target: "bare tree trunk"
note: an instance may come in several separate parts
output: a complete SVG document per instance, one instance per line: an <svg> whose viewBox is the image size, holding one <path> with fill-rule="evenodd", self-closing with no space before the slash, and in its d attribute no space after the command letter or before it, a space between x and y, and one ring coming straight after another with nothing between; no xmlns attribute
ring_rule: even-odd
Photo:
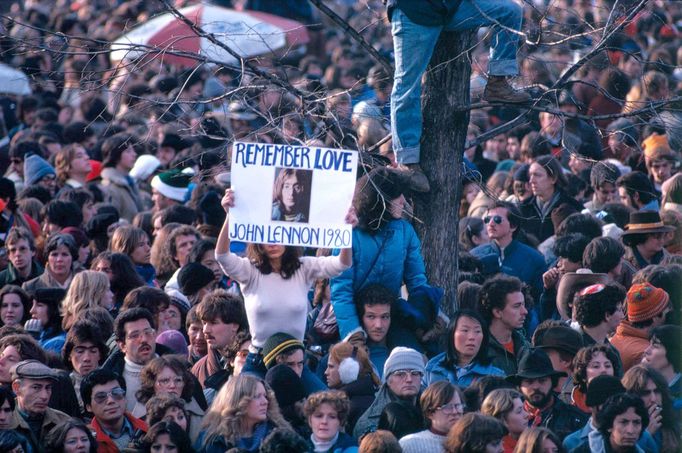
<svg viewBox="0 0 682 453"><path fill-rule="evenodd" d="M462 190L462 171L463 151L469 120L469 109L454 109L470 103L469 89L470 85L471 64L468 52L476 32L453 33L444 31L441 35L426 73L423 95L422 108L424 124L421 145L421 165L430 182L431 191L415 199L415 227L421 239L427 274L431 283L444 288L446 294L441 306L446 313L451 314L457 307L456 297L458 278L458 235L459 209Z"/></svg>

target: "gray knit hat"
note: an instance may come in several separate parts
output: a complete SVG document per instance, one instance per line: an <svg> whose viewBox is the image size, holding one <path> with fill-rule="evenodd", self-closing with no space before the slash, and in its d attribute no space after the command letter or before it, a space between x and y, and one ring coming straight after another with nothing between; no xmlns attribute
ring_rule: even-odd
<svg viewBox="0 0 682 453"><path fill-rule="evenodd" d="M424 374L425 370L424 360L422 354L412 348L402 347L395 347L391 352L384 365L383 380L385 382L390 374L399 370L417 370Z"/></svg>

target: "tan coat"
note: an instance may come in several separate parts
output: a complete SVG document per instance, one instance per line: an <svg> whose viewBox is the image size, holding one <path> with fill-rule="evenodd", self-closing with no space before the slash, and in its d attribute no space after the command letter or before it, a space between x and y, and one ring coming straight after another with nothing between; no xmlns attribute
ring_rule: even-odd
<svg viewBox="0 0 682 453"><path fill-rule="evenodd" d="M116 207L119 212L120 218L126 219L130 223L136 214L144 209L142 200L136 188L131 187L126 179L126 175L113 168L104 168L101 175L102 179L102 189L110 203Z"/></svg>

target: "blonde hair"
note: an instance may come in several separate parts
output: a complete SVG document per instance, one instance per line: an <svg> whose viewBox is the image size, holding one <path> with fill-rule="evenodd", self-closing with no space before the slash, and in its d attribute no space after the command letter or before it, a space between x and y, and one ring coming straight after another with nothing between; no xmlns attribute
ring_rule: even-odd
<svg viewBox="0 0 682 453"><path fill-rule="evenodd" d="M523 398L520 392L512 389L496 389L489 393L484 400L481 407L481 413L485 415L491 416L501 420L511 411L513 410L514 404L514 400L518 398L523 402Z"/></svg>
<svg viewBox="0 0 682 453"><path fill-rule="evenodd" d="M70 285L67 293L62 303L62 317L63 315L62 327L67 331L71 326L66 324L72 324L78 314L86 309L101 306L101 301L104 295L110 288L110 283L106 274L96 271L86 270L76 274L73 279ZM71 322L66 321L70 314Z"/></svg>
<svg viewBox="0 0 682 453"><path fill-rule="evenodd" d="M222 437L229 443L236 444L244 432L244 425L247 408L257 391L258 384L262 385L265 389L268 402L267 420L279 428L291 429L290 425L281 415L274 393L263 380L251 375L241 374L230 379L219 391L203 419L202 429L205 433L204 445L208 445L215 437Z"/></svg>

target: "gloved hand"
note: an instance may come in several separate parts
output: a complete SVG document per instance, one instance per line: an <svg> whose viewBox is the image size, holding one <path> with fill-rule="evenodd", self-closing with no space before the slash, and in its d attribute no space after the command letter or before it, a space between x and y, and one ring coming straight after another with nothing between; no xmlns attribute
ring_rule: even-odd
<svg viewBox="0 0 682 453"><path fill-rule="evenodd" d="M25 322L24 329L26 333L30 335L37 340L39 339L43 329L42 325L38 319L30 319Z"/></svg>

